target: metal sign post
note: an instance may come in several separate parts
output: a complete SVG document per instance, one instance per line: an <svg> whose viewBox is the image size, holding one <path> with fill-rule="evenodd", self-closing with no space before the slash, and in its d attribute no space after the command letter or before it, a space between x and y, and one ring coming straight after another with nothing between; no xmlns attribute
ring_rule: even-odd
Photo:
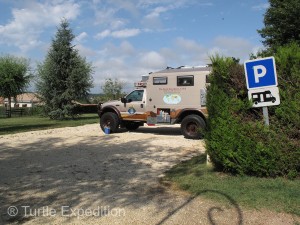
<svg viewBox="0 0 300 225"><path fill-rule="evenodd" d="M266 107L262 107L263 109L263 113L264 121L266 126L269 126L269 120L268 107L264 106Z"/></svg>

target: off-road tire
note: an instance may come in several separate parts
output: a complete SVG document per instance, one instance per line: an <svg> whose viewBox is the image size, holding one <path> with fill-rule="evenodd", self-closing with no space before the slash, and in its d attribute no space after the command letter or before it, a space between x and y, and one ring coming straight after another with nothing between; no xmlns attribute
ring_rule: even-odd
<svg viewBox="0 0 300 225"><path fill-rule="evenodd" d="M181 123L181 131L185 138L190 139L199 139L203 137L203 130L205 129L206 125L204 119L197 115L192 114L194 115L189 115L184 118Z"/></svg>
<svg viewBox="0 0 300 225"><path fill-rule="evenodd" d="M118 116L117 117L116 113L111 112L107 112L103 114L100 119L100 126L104 133L105 127L109 127L110 129L110 133L114 133L118 130L120 122Z"/></svg>

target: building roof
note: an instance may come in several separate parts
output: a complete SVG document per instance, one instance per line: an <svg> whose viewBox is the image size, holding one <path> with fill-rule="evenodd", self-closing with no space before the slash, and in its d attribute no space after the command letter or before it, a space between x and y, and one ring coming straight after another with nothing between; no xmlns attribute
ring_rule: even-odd
<svg viewBox="0 0 300 225"><path fill-rule="evenodd" d="M16 96L18 97L16 98L17 102L28 103L39 103L41 102L37 97L36 93L24 93ZM7 100L9 99L5 98L5 102L9 101ZM15 101L13 100L15 99L11 98L12 101Z"/></svg>

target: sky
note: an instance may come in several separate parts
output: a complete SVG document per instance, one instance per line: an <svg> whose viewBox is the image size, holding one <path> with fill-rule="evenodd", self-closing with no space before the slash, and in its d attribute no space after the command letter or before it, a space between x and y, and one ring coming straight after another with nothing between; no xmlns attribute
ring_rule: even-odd
<svg viewBox="0 0 300 225"><path fill-rule="evenodd" d="M216 54L239 58L241 63L248 59L250 54L256 52L263 47L262 38L256 31L264 27L263 18L265 12L269 5L267 0L0 0L0 54L9 54L30 59L32 70L35 70L37 63L43 62L59 25L63 18L68 20L75 36L74 44L81 56L86 57L87 61L92 63L94 70L93 77L95 86L91 89L91 93L100 93L104 81L108 78L116 78L125 83L125 92L133 88L133 83L140 80L142 75L161 70L167 67L192 66L199 66L209 64L211 56Z"/></svg>

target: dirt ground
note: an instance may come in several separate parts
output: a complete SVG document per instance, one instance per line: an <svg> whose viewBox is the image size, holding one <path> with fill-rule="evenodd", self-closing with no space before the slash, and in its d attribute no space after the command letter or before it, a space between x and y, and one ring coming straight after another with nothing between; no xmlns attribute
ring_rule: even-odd
<svg viewBox="0 0 300 225"><path fill-rule="evenodd" d="M164 172L182 160L186 160L205 151L203 141L184 139L178 127L143 127L134 132L128 132L124 130L116 134L104 135L97 124L78 127L53 129L0 136L0 224L157 224L213 224L296 224L299 219L290 215L265 211L248 210L241 207L232 195L226 205L204 199L200 196L195 197L160 184L159 180Z"/></svg>

